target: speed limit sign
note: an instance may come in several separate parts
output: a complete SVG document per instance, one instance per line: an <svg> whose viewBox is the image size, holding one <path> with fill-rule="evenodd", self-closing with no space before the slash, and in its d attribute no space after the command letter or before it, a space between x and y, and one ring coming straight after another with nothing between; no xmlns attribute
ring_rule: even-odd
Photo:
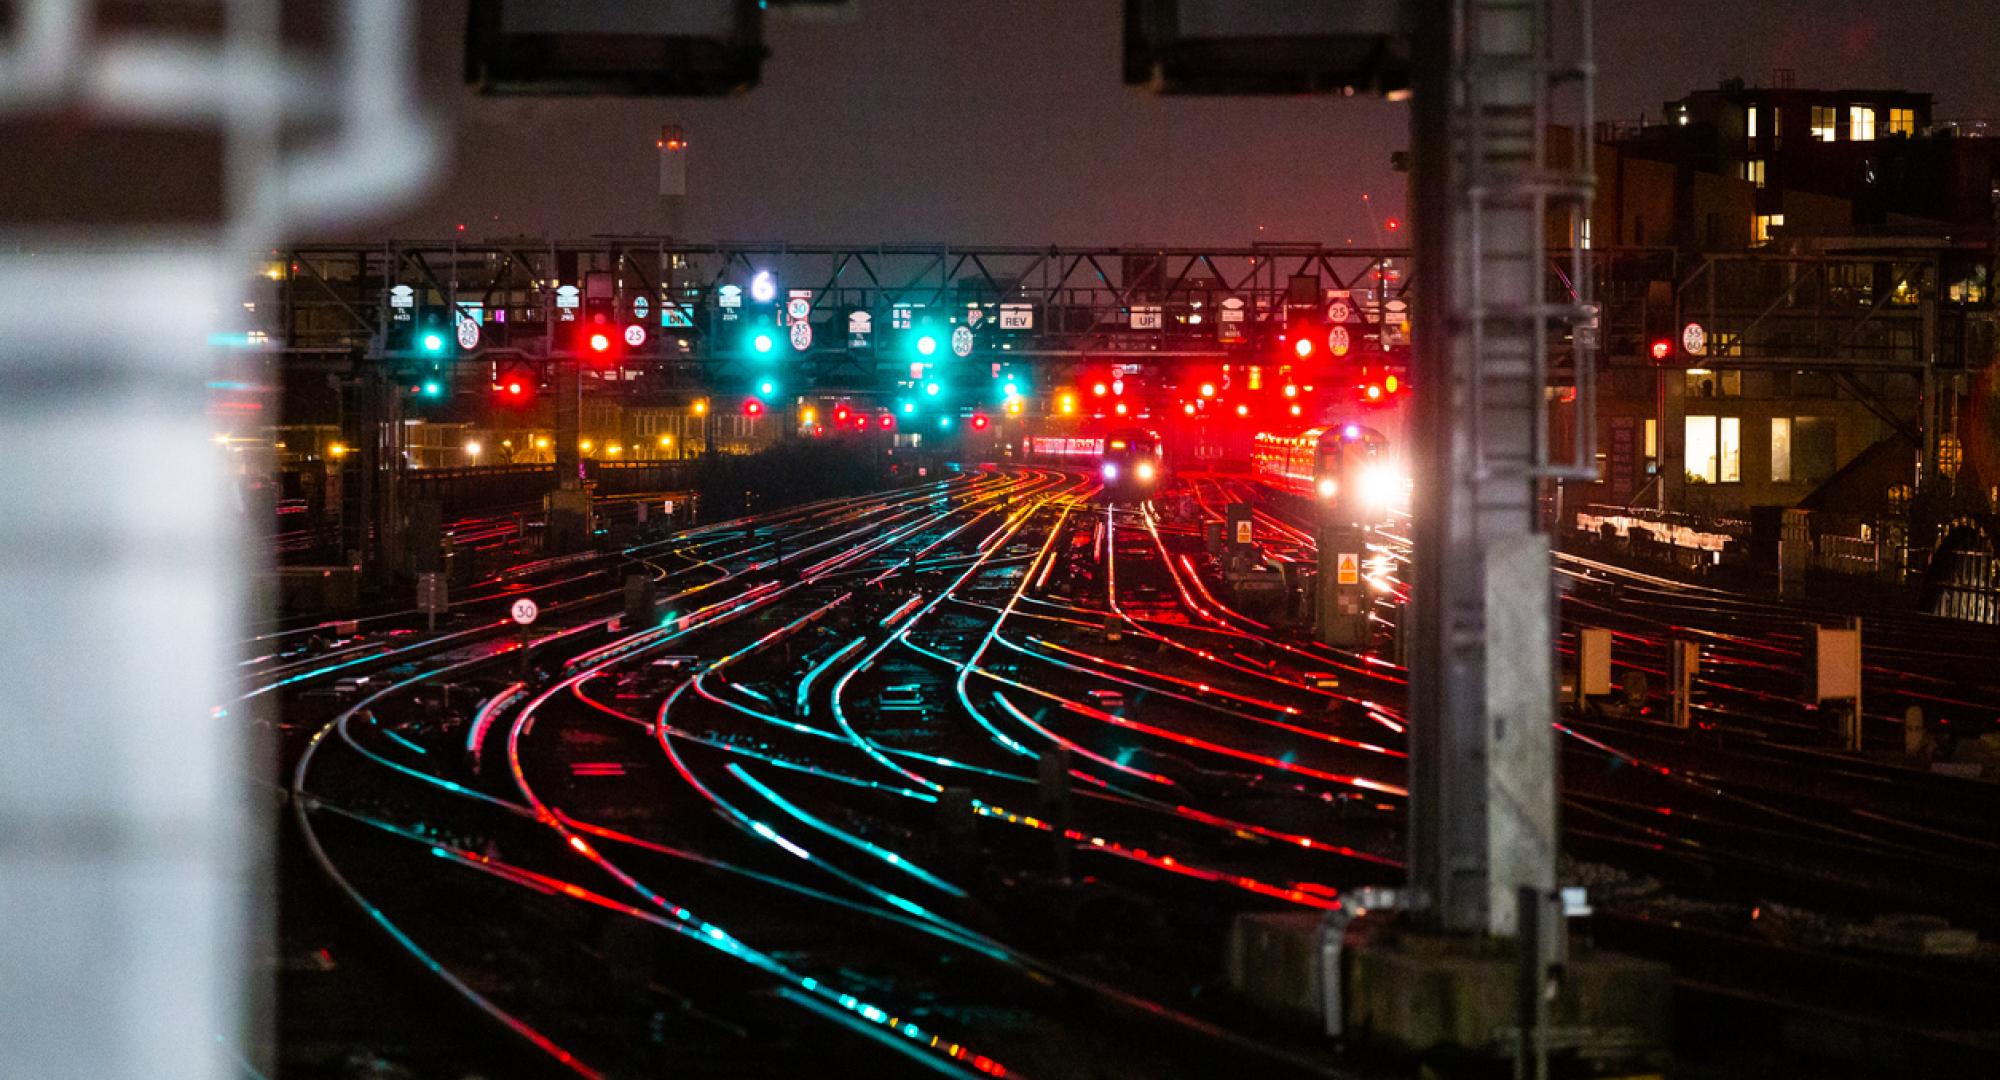
<svg viewBox="0 0 2000 1080"><path fill-rule="evenodd" d="M1351 345L1351 339L1348 329L1342 325L1335 325L1330 330L1328 336L1328 347L1332 354L1337 357L1345 356L1349 352Z"/></svg>
<svg viewBox="0 0 2000 1080"><path fill-rule="evenodd" d="M531 598L521 597L514 601L510 609L510 617L515 623L524 626L534 623L539 613L538 605Z"/></svg>

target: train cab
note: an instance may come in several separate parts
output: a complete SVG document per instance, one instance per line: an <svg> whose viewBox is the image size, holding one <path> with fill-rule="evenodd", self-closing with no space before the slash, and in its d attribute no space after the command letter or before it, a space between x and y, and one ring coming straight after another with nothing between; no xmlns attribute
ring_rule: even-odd
<svg viewBox="0 0 2000 1080"><path fill-rule="evenodd" d="M1153 497L1165 482L1164 447L1159 434L1142 429L1126 429L1108 433L1105 437L1098 470L1106 498L1117 500L1143 500Z"/></svg>
<svg viewBox="0 0 2000 1080"><path fill-rule="evenodd" d="M1253 471L1264 484L1315 502L1324 520L1344 524L1381 524L1399 504L1404 486L1392 458L1388 441L1380 432L1353 422L1329 427L1309 429L1296 435L1258 434L1253 452Z"/></svg>

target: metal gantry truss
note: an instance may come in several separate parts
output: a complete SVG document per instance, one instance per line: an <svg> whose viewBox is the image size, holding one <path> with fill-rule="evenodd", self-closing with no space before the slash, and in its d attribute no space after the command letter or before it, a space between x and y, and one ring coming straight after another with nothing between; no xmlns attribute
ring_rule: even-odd
<svg viewBox="0 0 2000 1080"><path fill-rule="evenodd" d="M576 353L554 300L557 287L609 274L620 319L644 318L647 344L620 352L621 365L663 367L690 382L710 383L750 359L719 304L727 286L745 287L756 274L769 272L778 284L778 306L800 289L811 307L812 345L800 351L780 340L777 357L804 370L815 388L868 390L910 358L893 344L889 314L901 304L951 328L976 310L981 329L972 360L1100 360L1140 364L1235 356L1260 345L1298 307L1324 308L1330 293L1353 293L1357 338L1375 336L1369 317L1388 309L1395 322L1413 286L1403 251L1283 244L1230 248L1048 247L902 245L685 244L644 237L612 237L572 245L527 240L297 247L282 252L282 337L288 355L389 355L390 289L409 285L419 305L449 314L475 306L482 323L482 345L456 354L466 358L558 360ZM846 318L857 311L872 315L868 344L851 344ZM1023 309L1026 328L1000 328L1001 305ZM644 297L644 316L635 316L632 301Z"/></svg>

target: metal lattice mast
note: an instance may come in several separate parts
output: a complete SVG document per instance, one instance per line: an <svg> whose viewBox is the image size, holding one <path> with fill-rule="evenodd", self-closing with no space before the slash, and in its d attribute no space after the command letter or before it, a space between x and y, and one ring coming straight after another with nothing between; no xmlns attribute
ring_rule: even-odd
<svg viewBox="0 0 2000 1080"><path fill-rule="evenodd" d="M1418 394L1415 639L1411 678L1413 786L1410 850L1415 906L1428 920L1446 930L1507 936L1515 931L1519 888L1552 889L1556 856L1553 611L1548 540L1541 527L1538 492L1543 480L1588 471L1592 364L1585 355L1575 361L1581 415L1570 463L1557 467L1550 460L1545 399L1551 330L1583 316L1583 295L1547 296L1545 231L1553 210L1569 222L1572 246L1591 191L1587 0L1417 0L1413 7L1415 257L1428 281L1415 337ZM1567 89L1585 99L1566 161L1549 160L1553 100ZM1587 287L1579 253L1571 250L1571 282Z"/></svg>

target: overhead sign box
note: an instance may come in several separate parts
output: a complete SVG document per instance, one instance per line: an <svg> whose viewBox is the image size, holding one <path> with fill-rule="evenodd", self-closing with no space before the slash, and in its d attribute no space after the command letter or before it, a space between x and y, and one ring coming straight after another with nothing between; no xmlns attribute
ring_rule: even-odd
<svg viewBox="0 0 2000 1080"><path fill-rule="evenodd" d="M613 2L609 0L470 0L467 21L464 79L480 93L534 95L721 96L756 86L766 51L761 36L761 5L727 0L676 0L672 3Z"/></svg>
<svg viewBox="0 0 2000 1080"><path fill-rule="evenodd" d="M1294 0L1254 3L1243 0L1125 0L1123 82L1168 94L1273 94L1352 93L1397 94L1409 86L1410 66L1402 0Z"/></svg>

